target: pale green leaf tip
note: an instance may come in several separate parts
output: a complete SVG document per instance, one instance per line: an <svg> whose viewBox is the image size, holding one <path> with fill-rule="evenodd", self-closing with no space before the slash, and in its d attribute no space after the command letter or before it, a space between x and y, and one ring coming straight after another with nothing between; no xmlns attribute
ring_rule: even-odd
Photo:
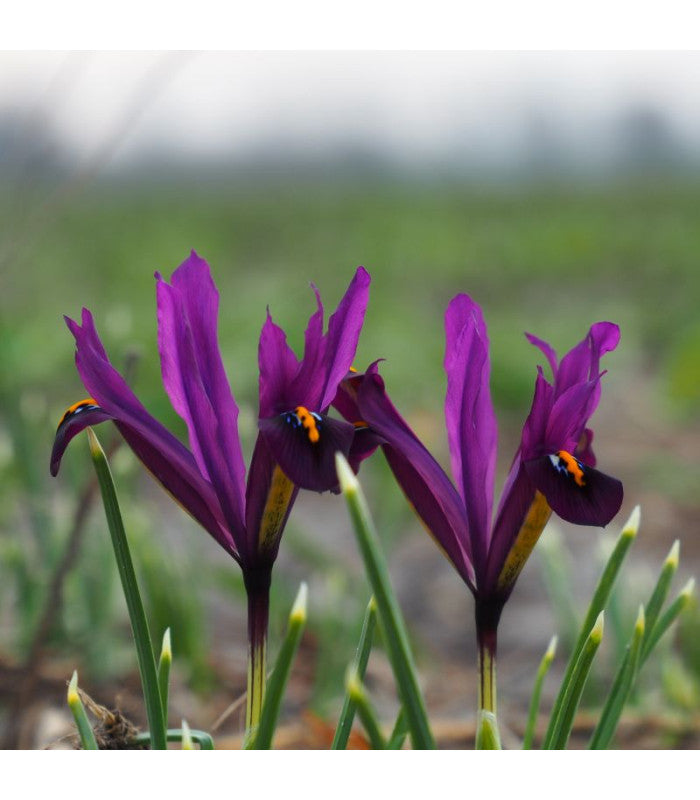
<svg viewBox="0 0 700 800"><path fill-rule="evenodd" d="M685 585L679 594L685 598L686 602L690 599L694 592L695 586L695 579L691 578Z"/></svg>
<svg viewBox="0 0 700 800"><path fill-rule="evenodd" d="M672 567L674 569L678 567L679 562L680 542L679 540L675 540L671 548L665 561L664 566Z"/></svg>
<svg viewBox="0 0 700 800"><path fill-rule="evenodd" d="M545 659L550 662L554 659L556 652L557 645L558 641L558 638L555 634L551 639L549 643L548 647L545 653Z"/></svg>
<svg viewBox="0 0 700 800"><path fill-rule="evenodd" d="M644 608L643 604L640 604L638 615L635 624L635 634L639 636L639 635L643 635L645 628L645 615Z"/></svg>
<svg viewBox="0 0 700 800"><path fill-rule="evenodd" d="M346 671L345 682L346 691L353 701L361 700L364 694L363 687L357 669L354 664L351 664Z"/></svg>
<svg viewBox="0 0 700 800"><path fill-rule="evenodd" d="M368 610L373 613L377 613L377 604L376 599L374 595L372 595L368 603Z"/></svg>
<svg viewBox="0 0 700 800"><path fill-rule="evenodd" d="M70 707L80 702L77 685L78 685L78 675L77 670L74 670L72 677L69 683L67 695L67 701Z"/></svg>
<svg viewBox="0 0 700 800"><path fill-rule="evenodd" d="M308 587L306 582L302 582L290 613L290 622L305 623L307 618L307 607Z"/></svg>
<svg viewBox="0 0 700 800"><path fill-rule="evenodd" d="M172 661L172 656L171 635L170 628L167 628L164 633L163 637L161 655L161 659L166 659Z"/></svg>
<svg viewBox="0 0 700 800"><path fill-rule="evenodd" d="M595 643L599 643L602 639L604 630L604 611L601 611L597 618L595 623L588 637Z"/></svg>
<svg viewBox="0 0 700 800"><path fill-rule="evenodd" d="M181 750L195 750L194 745L191 734L191 731L188 724L184 718L181 722L182 736L182 743Z"/></svg>
<svg viewBox="0 0 700 800"><path fill-rule="evenodd" d="M336 452L335 456L336 470L342 492L346 494L350 493L357 492L359 488L359 483L348 462L341 452Z"/></svg>
<svg viewBox="0 0 700 800"><path fill-rule="evenodd" d="M627 521L623 527L621 535L626 537L633 538L637 535L639 529L641 510L639 505L636 505L632 511Z"/></svg>
<svg viewBox="0 0 700 800"><path fill-rule="evenodd" d="M98 456L101 454L104 454L101 446L95 434L92 429L92 427L88 427L87 432L91 453L93 457Z"/></svg>

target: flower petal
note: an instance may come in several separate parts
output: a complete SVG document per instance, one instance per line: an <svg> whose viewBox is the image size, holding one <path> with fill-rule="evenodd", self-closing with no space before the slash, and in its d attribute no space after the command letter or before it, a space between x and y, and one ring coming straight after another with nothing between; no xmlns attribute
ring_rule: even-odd
<svg viewBox="0 0 700 800"><path fill-rule="evenodd" d="M218 499L210 483L202 476L191 453L165 428L147 412L120 375L109 362L98 336L90 311L83 309L82 326L69 319L65 320L76 341L76 365L85 387L105 414L112 418L127 442L144 465L161 483L168 492L233 556L237 552L233 539L226 526ZM64 432L71 435L63 441L67 444L76 428L72 427Z"/></svg>
<svg viewBox="0 0 700 800"><path fill-rule="evenodd" d="M316 407L325 410L333 401L338 386L350 369L354 359L369 297L370 275L363 267L358 267L352 280L335 313L330 317L326 342L325 359L326 357L325 378L322 392Z"/></svg>
<svg viewBox="0 0 700 800"><path fill-rule="evenodd" d="M339 451L347 458L352 444L355 431L350 423L313 413L301 406L294 411L259 421L259 428L271 454L284 473L293 483L301 488L321 492L336 489L338 482L335 467L335 453Z"/></svg>
<svg viewBox="0 0 700 800"><path fill-rule="evenodd" d="M249 470L246 497L246 527L247 531L242 560L249 568L270 566L276 558L282 533L299 490L284 474L275 461L266 444L263 435L258 434Z"/></svg>
<svg viewBox="0 0 700 800"><path fill-rule="evenodd" d="M497 440L497 425L490 394L489 382L490 374L489 345L486 327L480 307L465 294L456 296L450 303L445 314L446 348L444 364L447 377L447 391L445 403L445 414L452 468L455 481L465 503L474 563L477 574L485 563L491 519Z"/></svg>
<svg viewBox="0 0 700 800"><path fill-rule="evenodd" d="M258 350L259 372L259 417L265 418L274 416L295 405L297 401L292 397L291 385L299 366L298 359L287 343L285 332L274 323L268 309L266 320L261 331Z"/></svg>
<svg viewBox="0 0 700 800"><path fill-rule="evenodd" d="M86 428L114 418L101 408L91 398L74 404L65 412L57 428L50 461L50 473L54 478L58 473L62 457L69 443L75 436Z"/></svg>
<svg viewBox="0 0 700 800"><path fill-rule="evenodd" d="M586 337L563 357L556 375L556 393L557 397L575 384L593 380L599 376L599 370L600 358L606 353L614 350L619 342L620 336L619 326L609 322L600 322L592 325Z"/></svg>
<svg viewBox="0 0 700 800"><path fill-rule="evenodd" d="M207 332L197 329L202 324L212 333L211 321L204 323L203 314L217 312L211 304L217 302L208 289L189 287L195 296L204 304L204 308L190 319L188 301L180 290L159 279L157 286L159 337L164 380L174 406L187 423L194 453L201 471L208 477L216 492L229 528L235 536L242 537L245 523L244 492L244 478L245 474L236 427L231 428L226 413L234 413L237 417L237 408L231 396L215 342L209 341ZM220 408L215 404L220 401L224 405Z"/></svg>
<svg viewBox="0 0 700 800"><path fill-rule="evenodd" d="M462 500L446 473L422 444L401 417L387 396L382 378L377 373L365 375L358 390L358 403L362 417L374 432L386 441L383 449L388 462L399 484L425 526L466 583L473 589L475 584L473 563L471 559L471 545L468 534L466 514Z"/></svg>
<svg viewBox="0 0 700 800"><path fill-rule="evenodd" d="M619 511L623 498L623 488L620 481L574 459L566 453L566 462L557 453L529 461L524 463L524 467L531 481L546 498L553 511L564 520L575 524L601 526L607 525Z"/></svg>
<svg viewBox="0 0 700 800"><path fill-rule="evenodd" d="M540 349L547 359L551 368L553 379L555 379L558 371L558 362L555 350L545 341L529 333L524 333L529 342Z"/></svg>

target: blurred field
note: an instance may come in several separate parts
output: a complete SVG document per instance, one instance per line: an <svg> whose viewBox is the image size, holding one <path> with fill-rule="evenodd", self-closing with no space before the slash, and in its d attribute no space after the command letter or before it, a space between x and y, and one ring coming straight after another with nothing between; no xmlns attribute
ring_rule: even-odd
<svg viewBox="0 0 700 800"><path fill-rule="evenodd" d="M529 406L538 355L521 334L532 331L563 352L579 340L594 320L611 319L622 326L621 347L610 356L596 434L600 465L626 483L624 514L641 501L644 515L637 572L659 562L675 537L683 538L681 572L687 578L700 563L697 540L700 373L700 182L651 176L633 182L581 185L536 184L468 186L452 181L398 181L379 174L304 177L266 175L210 176L197 180L114 178L56 194L53 185L36 184L24 193L0 193L0 395L2 403L0 422L0 660L9 690L0 695L7 710L28 653L70 530L80 488L89 477L90 466L77 440L57 481L48 478L48 456L56 423L65 407L85 394L73 366L73 342L60 317L91 308L111 358L118 366L136 352L133 385L146 406L174 431L185 434L159 383L153 271L169 274L193 248L209 261L221 294L220 339L225 364L241 411L241 431L249 453L254 434L258 335L267 304L298 350L314 300L308 282L317 283L329 312L360 263L373 277L371 301L356 364L361 367L378 357L393 397L430 447L446 462L441 416L444 391L442 313L455 292L468 292L483 306L492 342L492 386L501 428L499 468L506 470ZM128 453L119 450L114 463L149 598L155 636L172 624L181 685L177 701L192 724L205 728L244 686L243 604L237 568L142 476ZM367 595L339 500L307 497L299 504L283 546L273 612L272 647L298 580L311 578L312 625L303 653L300 701L332 719ZM414 521L379 462L363 472L383 531L435 705L448 716L471 711L471 598ZM83 683L110 704L135 669L98 507L68 572L64 603L41 646L47 652L27 704L61 703L62 681L78 665ZM502 701L516 717L554 625L538 565L533 558L504 622ZM689 644L669 661L690 687L683 700L660 699L662 707L697 708L700 658ZM572 553L590 564L575 575L584 595L594 572L593 544L577 531ZM441 667L461 689L457 702L439 691ZM522 641L529 608L536 640ZM379 694L386 678L379 663L374 681ZM644 577L630 585L632 610ZM37 744L28 721L21 741Z"/></svg>

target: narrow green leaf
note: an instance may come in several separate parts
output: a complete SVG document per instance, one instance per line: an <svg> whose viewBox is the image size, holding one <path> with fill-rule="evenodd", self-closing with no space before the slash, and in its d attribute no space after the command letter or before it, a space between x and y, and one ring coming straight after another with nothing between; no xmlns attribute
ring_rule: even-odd
<svg viewBox="0 0 700 800"><path fill-rule="evenodd" d="M214 743L211 735L204 731L188 728L190 740L198 744L201 750L214 750ZM182 742L184 733L182 729L168 729L166 733L168 742ZM136 746L146 744L150 745L151 741L151 737L150 732L144 732L136 735L132 740L132 744Z"/></svg>
<svg viewBox="0 0 700 800"><path fill-rule="evenodd" d="M158 682L163 714L164 724L167 730L168 714L169 680L170 670L172 662L172 653L170 628L167 628L164 634L161 651L158 664Z"/></svg>
<svg viewBox="0 0 700 800"><path fill-rule="evenodd" d="M407 724L406 717L403 707L401 707L397 716L394 727L386 747L387 750L400 750L409 732Z"/></svg>
<svg viewBox="0 0 700 800"><path fill-rule="evenodd" d="M646 622L644 638L642 645L642 652L645 649L667 598L671 584L679 565L679 554L680 542L676 540L664 562L657 581L650 598L645 608L645 614Z"/></svg>
<svg viewBox="0 0 700 800"><path fill-rule="evenodd" d="M165 727L154 654L149 631L124 528L112 475L104 452L96 436L91 428L87 428L92 459L97 475L118 569L126 601L137 651L137 655L153 749L166 749Z"/></svg>
<svg viewBox="0 0 700 800"><path fill-rule="evenodd" d="M338 452L336 458L336 467L341 488L345 497L369 581L375 598L384 640L411 735L414 749L435 749L435 743L429 725L421 692L419 686L414 661L402 615L392 589L384 556L360 485L345 458Z"/></svg>
<svg viewBox="0 0 700 800"><path fill-rule="evenodd" d="M637 676L639 667L641 650L645 632L645 608L641 605L627 651L621 662L603 708L600 718L589 743L589 749L603 749L607 748L615 732L625 704L629 696Z"/></svg>
<svg viewBox="0 0 700 800"><path fill-rule="evenodd" d="M570 682L582 651L589 639L590 634L598 617L604 609L624 560L638 532L640 520L640 507L636 506L622 529L615 546L608 560L594 592L592 599L581 627L577 641L570 656L562 683L551 713L550 722L543 746L544 749L549 749L553 727L560 715L566 689Z"/></svg>
<svg viewBox="0 0 700 800"><path fill-rule="evenodd" d="M534 735L537 717L539 709L543 683L554 659L556 651L557 637L553 636L538 668L530 704L527 724L523 741L523 750L531 749Z"/></svg>
<svg viewBox="0 0 700 800"><path fill-rule="evenodd" d="M694 591L695 581L692 577L681 591L676 599L670 604L668 608L658 619L651 634L646 637L643 645L641 657L641 663L645 662L663 635L667 631L683 610L690 602Z"/></svg>
<svg viewBox="0 0 700 800"><path fill-rule="evenodd" d="M346 691L351 698L357 710L358 714L367 733L373 749L386 749L386 742L380 728L376 715L354 665L350 665L346 677Z"/></svg>
<svg viewBox="0 0 700 800"><path fill-rule="evenodd" d="M564 749L568 741L580 700L594 658L603 636L604 620L604 612L601 611L580 652L579 656L568 680L563 684L560 691L561 699L558 716L552 716L543 747L543 749Z"/></svg>
<svg viewBox="0 0 700 800"><path fill-rule="evenodd" d="M270 749L281 706L284 693L291 668L307 620L307 583L302 583L290 614L287 632L274 667L267 684L259 723L256 735L247 747L249 749Z"/></svg>
<svg viewBox="0 0 700 800"><path fill-rule="evenodd" d="M361 632L353 664L360 679L363 681L372 646L374 632L376 625L376 602L372 596L368 604L364 618ZM345 749L351 731L355 710L355 704L347 691L332 744L330 749Z"/></svg>
<svg viewBox="0 0 700 800"><path fill-rule="evenodd" d="M194 743L189 726L186 721L187 720L182 719L181 724L182 735L181 746L181 750L194 750Z"/></svg>
<svg viewBox="0 0 700 800"><path fill-rule="evenodd" d="M67 701L74 718L78 731L83 750L99 750L97 742L92 728L79 695L77 683L78 680L77 671L74 671L68 688L67 697Z"/></svg>

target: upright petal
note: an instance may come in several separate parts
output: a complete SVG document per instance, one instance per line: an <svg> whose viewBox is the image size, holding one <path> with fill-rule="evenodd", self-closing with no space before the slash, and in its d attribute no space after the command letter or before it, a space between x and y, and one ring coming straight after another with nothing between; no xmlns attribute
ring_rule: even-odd
<svg viewBox="0 0 700 800"><path fill-rule="evenodd" d="M282 413L296 404L291 391L291 384L299 366L297 358L287 343L285 332L273 322L268 309L266 320L261 331L258 353L259 369L259 418L267 418Z"/></svg>
<svg viewBox="0 0 700 800"><path fill-rule="evenodd" d="M540 349L547 359L551 368L553 379L556 378L558 367L558 362L555 350L545 341L529 333L524 333L529 342Z"/></svg>
<svg viewBox="0 0 700 800"><path fill-rule="evenodd" d="M338 386L350 369L354 360L367 306L371 279L369 274L363 267L359 267L339 305L334 314L330 317L325 352L324 384L317 408L324 411L334 399Z"/></svg>
<svg viewBox="0 0 700 800"><path fill-rule="evenodd" d="M236 442L230 459L228 450L230 430L223 415L231 408L228 404L221 410L214 406L218 393L208 394L206 381L211 380L211 375L202 376L199 357L204 363L205 353L198 353L192 324L187 315L187 305L180 291L160 280L157 287L158 299L159 336L163 365L164 378L175 407L187 423L195 456L214 487L230 530L238 538L243 536L245 521L243 473L236 457L236 449L240 455L237 433L234 429Z"/></svg>
<svg viewBox="0 0 700 800"><path fill-rule="evenodd" d="M467 529L467 520L462 500L444 471L418 439L399 414L385 393L383 379L377 374L366 374L358 390L358 405L363 418L374 432L387 443L382 446L388 462L398 482L427 529L470 588L475 589L475 579L471 547Z"/></svg>
<svg viewBox="0 0 700 800"><path fill-rule="evenodd" d="M454 478L465 503L474 563L477 574L485 563L491 518L497 442L497 425L490 394L489 382L490 374L489 343L481 309L471 298L463 294L455 297L448 306L445 316L446 348L444 364L447 376L447 391L445 403L445 417Z"/></svg>
<svg viewBox="0 0 700 800"><path fill-rule="evenodd" d="M573 385L598 378L600 358L606 353L614 350L619 342L620 337L619 326L609 322L600 322L593 325L584 339L568 352L562 359L556 374L556 391L557 397Z"/></svg>

